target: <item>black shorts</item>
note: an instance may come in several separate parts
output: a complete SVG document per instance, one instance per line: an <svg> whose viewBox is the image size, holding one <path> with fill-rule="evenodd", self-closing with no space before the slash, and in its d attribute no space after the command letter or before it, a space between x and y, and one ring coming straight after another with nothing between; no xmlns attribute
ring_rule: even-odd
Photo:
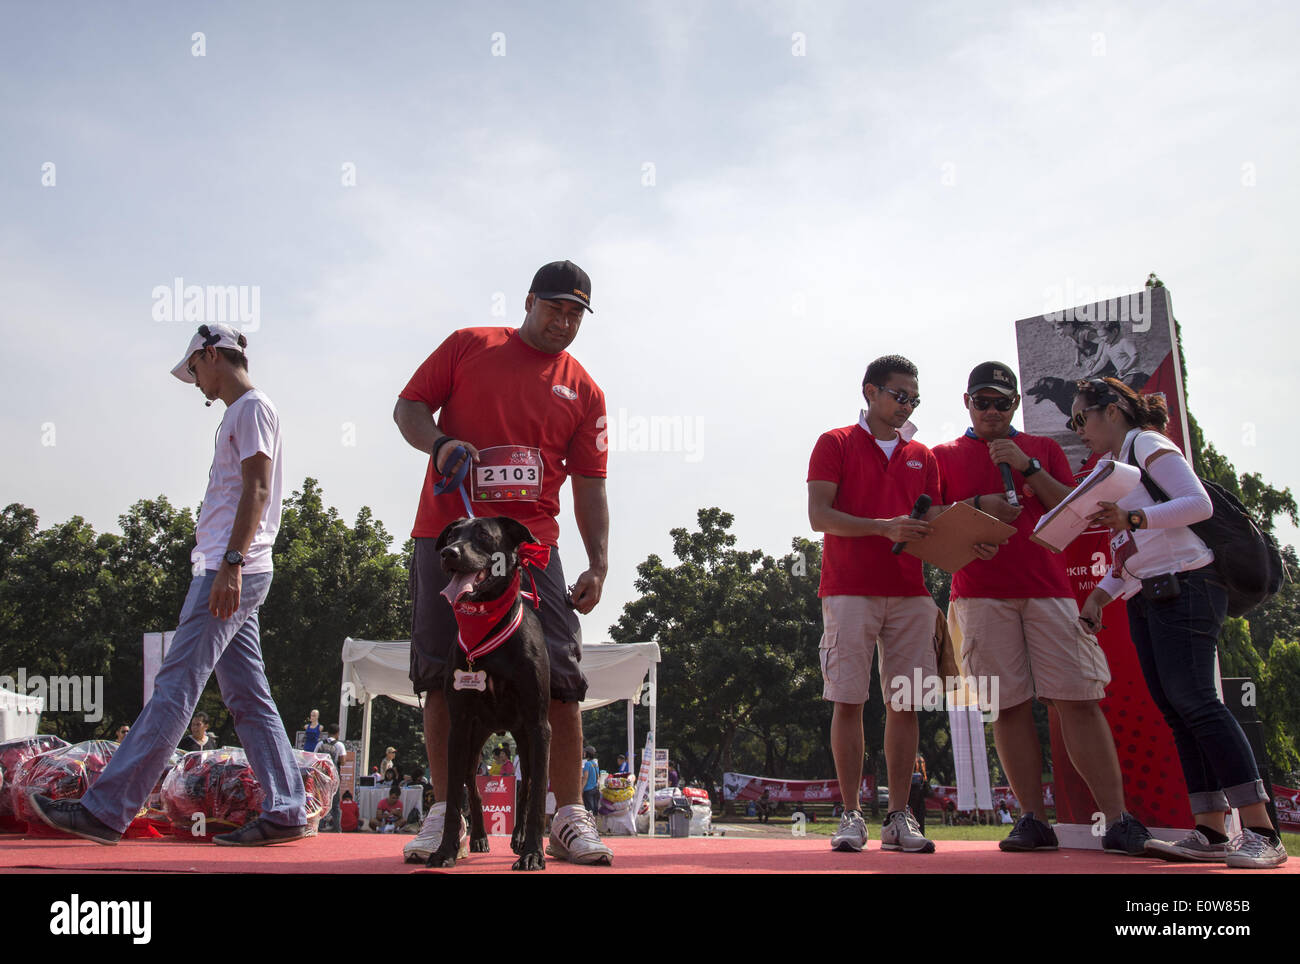
<svg viewBox="0 0 1300 964"><path fill-rule="evenodd" d="M412 606L412 625L409 675L416 694L443 689L449 658L457 642L458 628L451 606L440 593L450 579L442 568L435 538L416 538L410 574ZM568 594L558 552L553 546L546 570L531 569L541 601L539 615L548 648L550 664L551 699L578 703L585 698L588 683L581 670L581 629L577 614L564 602ZM526 574L522 579L525 590L530 586Z"/></svg>

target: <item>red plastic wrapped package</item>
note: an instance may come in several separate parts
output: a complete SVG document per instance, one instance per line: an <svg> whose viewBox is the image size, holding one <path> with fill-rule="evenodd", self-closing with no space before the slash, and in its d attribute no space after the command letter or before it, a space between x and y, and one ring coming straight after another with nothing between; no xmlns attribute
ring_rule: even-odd
<svg viewBox="0 0 1300 964"><path fill-rule="evenodd" d="M172 753L169 760L145 803L125 832L124 837L130 839L154 839L171 835L173 831L171 822L162 804L161 793L162 784L168 773L184 757L184 752L176 748Z"/></svg>
<svg viewBox="0 0 1300 964"><path fill-rule="evenodd" d="M11 793L16 817L27 824L27 834L68 838L73 835L49 827L33 812L27 799L29 794L36 791L51 799L79 799L96 780L118 747L116 741L92 740L51 750L24 760L13 773Z"/></svg>
<svg viewBox="0 0 1300 964"><path fill-rule="evenodd" d="M23 761L48 751L69 746L67 742L52 734L40 734L35 736L18 738L0 743L0 773L2 777L0 791L0 831L24 833L27 825L16 817L12 797L14 790L16 770Z"/></svg>
<svg viewBox="0 0 1300 964"><path fill-rule="evenodd" d="M232 748L210 751L197 751L186 754L164 779L161 794L163 807L171 823L173 833L178 841L202 841L242 826L260 814L264 795L243 750ZM327 812L339 782L337 770L329 757L303 751L294 751L307 793L307 821L310 834L315 832L321 816Z"/></svg>

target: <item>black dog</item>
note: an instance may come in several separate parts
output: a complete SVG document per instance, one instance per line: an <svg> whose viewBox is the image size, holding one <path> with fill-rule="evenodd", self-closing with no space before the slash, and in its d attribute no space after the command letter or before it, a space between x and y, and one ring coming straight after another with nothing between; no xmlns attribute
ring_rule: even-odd
<svg viewBox="0 0 1300 964"><path fill-rule="evenodd" d="M1027 390L1025 394L1034 399L1036 404L1045 401L1052 401L1067 419L1071 413L1071 406L1076 391L1075 382L1050 376L1045 376L1039 378L1033 386Z"/></svg>
<svg viewBox="0 0 1300 964"><path fill-rule="evenodd" d="M470 851L485 852L489 849L475 777L480 750L489 734L507 728L516 736L525 784L510 846L519 857L513 870L544 869L543 820L551 733L547 715L550 699L549 657L534 597L521 590L522 563L544 566L545 547L537 547L530 531L518 521L503 517L460 519L443 530L436 543L444 568L452 577L443 593L454 606L460 633L443 690L450 719L445 827L442 845L427 858L428 867L453 867L457 858L463 794L469 794Z"/></svg>

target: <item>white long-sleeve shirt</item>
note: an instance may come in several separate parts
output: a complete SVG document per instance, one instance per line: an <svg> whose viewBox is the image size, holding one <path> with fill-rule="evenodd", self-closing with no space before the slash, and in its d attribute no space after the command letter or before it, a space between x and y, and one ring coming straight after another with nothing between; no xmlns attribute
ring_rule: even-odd
<svg viewBox="0 0 1300 964"><path fill-rule="evenodd" d="M1200 568L1214 562L1214 554L1188 526L1212 516L1213 505L1205 489L1175 444L1161 433L1134 429L1127 434L1117 462L1127 463L1135 446L1137 461L1169 498L1167 502L1157 503L1142 483L1116 503L1125 512L1140 508L1146 516L1146 527L1131 533L1138 551L1126 561L1122 575L1107 574L1098 585L1111 598L1128 598L1140 591L1142 578ZM1150 461L1159 450L1171 453Z"/></svg>

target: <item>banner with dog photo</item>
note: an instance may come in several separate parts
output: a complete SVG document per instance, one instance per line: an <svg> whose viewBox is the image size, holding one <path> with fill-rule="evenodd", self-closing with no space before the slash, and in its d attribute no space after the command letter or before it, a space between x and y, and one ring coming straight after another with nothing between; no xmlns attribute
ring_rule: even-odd
<svg viewBox="0 0 1300 964"><path fill-rule="evenodd" d="M1168 290L1162 285L1092 303L1059 309L1015 322L1020 367L1021 409L1025 432L1051 437L1061 445L1077 473L1092 456L1067 423L1077 380L1095 377L1116 377L1139 392L1163 392L1170 410L1169 436L1186 451L1187 430L1181 374L1175 349L1177 334Z"/></svg>
<svg viewBox="0 0 1300 964"><path fill-rule="evenodd" d="M1077 381L1091 377L1116 377L1139 392L1163 392L1171 416L1167 433L1187 454L1188 429L1175 323L1168 290L1157 282L1141 291L1056 310L1015 322L1020 370L1021 412L1025 432L1052 437L1064 448L1078 481L1089 473L1097 460L1067 423ZM1148 694L1120 603L1115 603L1097 639L1107 658L1112 679L1100 704L1111 728L1122 768L1127 809L1150 828L1191 828L1192 816L1171 732ZM1051 718L1051 746L1058 823L1089 826L1097 808L1086 785L1071 766L1055 714ZM1109 530L1089 529L1062 552L1077 602L1082 603L1110 566Z"/></svg>

